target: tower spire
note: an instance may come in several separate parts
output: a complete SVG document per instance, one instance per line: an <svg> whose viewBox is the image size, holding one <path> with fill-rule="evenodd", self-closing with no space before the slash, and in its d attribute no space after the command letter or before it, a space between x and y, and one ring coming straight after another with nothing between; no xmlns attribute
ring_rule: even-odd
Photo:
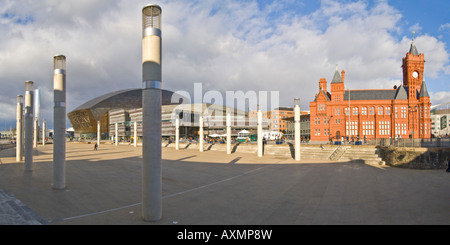
<svg viewBox="0 0 450 245"><path fill-rule="evenodd" d="M419 53L415 45L414 38L415 33L413 30L412 35L412 39L411 46L409 52L411 54L415 55L419 55Z"/></svg>

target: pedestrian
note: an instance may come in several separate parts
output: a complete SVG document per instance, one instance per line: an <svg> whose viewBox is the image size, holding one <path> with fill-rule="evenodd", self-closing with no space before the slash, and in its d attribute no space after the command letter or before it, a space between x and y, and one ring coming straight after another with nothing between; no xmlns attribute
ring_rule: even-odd
<svg viewBox="0 0 450 245"><path fill-rule="evenodd" d="M98 148L98 144L96 143L95 143L94 149L96 152Z"/></svg>
<svg viewBox="0 0 450 245"><path fill-rule="evenodd" d="M450 172L450 156L447 161L447 167L446 172Z"/></svg>

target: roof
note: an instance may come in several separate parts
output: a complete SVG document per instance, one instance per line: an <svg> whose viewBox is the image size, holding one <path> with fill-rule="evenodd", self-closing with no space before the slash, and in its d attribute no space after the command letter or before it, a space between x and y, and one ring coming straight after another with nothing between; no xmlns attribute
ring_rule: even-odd
<svg viewBox="0 0 450 245"><path fill-rule="evenodd" d="M104 132L108 130L107 117L108 112L112 110L123 109L129 109L142 108L142 89L127 89L108 93L95 98L88 101L67 114L68 117L72 125L76 132L87 133L96 132L97 128L97 122L100 121ZM172 97L176 93L166 90L162 90L162 105L177 105L183 102L177 100L177 103L171 103ZM186 98L178 94L177 94L176 98L186 99Z"/></svg>
<svg viewBox="0 0 450 245"><path fill-rule="evenodd" d="M350 94L348 90L345 90L344 95L344 100L348 101L350 96L350 100L393 100L396 94L396 90L392 89L381 89L379 90L350 90Z"/></svg>
<svg viewBox="0 0 450 245"><path fill-rule="evenodd" d="M116 107L125 108L142 108L142 89L126 89L105 94L90 100L83 104L79 106L74 110L86 109L107 108L118 108ZM162 105L173 104L171 102L171 98L174 92L162 89ZM120 101L120 105L118 104Z"/></svg>
<svg viewBox="0 0 450 245"><path fill-rule="evenodd" d="M275 108L274 110L285 111L293 111L293 108L289 107L277 107L279 108Z"/></svg>
<svg viewBox="0 0 450 245"><path fill-rule="evenodd" d="M419 98L424 97L430 97L428 91L427 92L427 87L425 83L425 81L422 82L421 90L419 96Z"/></svg>
<svg viewBox="0 0 450 245"><path fill-rule="evenodd" d="M415 43L413 39L411 45L409 52L411 54L415 55L419 55L419 53L415 45Z"/></svg>
<svg viewBox="0 0 450 245"><path fill-rule="evenodd" d="M332 100L331 99L329 94L323 90L320 90L318 94L316 96L314 101L317 101L317 98L321 95L319 94L323 94L327 100L328 101Z"/></svg>
<svg viewBox="0 0 450 245"><path fill-rule="evenodd" d="M332 83L343 83L341 75L338 70L336 70L333 78L331 82Z"/></svg>
<svg viewBox="0 0 450 245"><path fill-rule="evenodd" d="M404 87L403 86L399 86L396 92L394 99L408 99L407 93Z"/></svg>
<svg viewBox="0 0 450 245"><path fill-rule="evenodd" d="M350 90L350 100L379 100L408 99L408 96L406 90L403 86L400 86L396 89L386 89L364 90ZM345 89L344 96L344 101L348 101L349 99L349 91ZM424 93L426 92L425 90Z"/></svg>

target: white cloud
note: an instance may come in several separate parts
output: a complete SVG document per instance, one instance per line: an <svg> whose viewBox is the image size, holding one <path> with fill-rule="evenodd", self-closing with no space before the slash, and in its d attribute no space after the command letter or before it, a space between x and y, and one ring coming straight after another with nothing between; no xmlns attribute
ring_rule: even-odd
<svg viewBox="0 0 450 245"><path fill-rule="evenodd" d="M262 8L254 1L229 0L225 1L166 1L159 3L163 9L163 89L193 91L194 82L203 82L203 90L231 90L256 91L280 90L280 106L292 106L294 96L302 98L302 108L307 108L318 88L318 80L324 76L330 83L336 64L346 71L346 84L352 88L390 88L402 78L401 59L409 49L410 37L397 38L399 31L398 22L403 16L385 1L378 1L370 8L365 0L341 3L329 0L321 1L321 7L314 12L301 16L287 10L288 16L276 17L279 13L274 3ZM6 0L5 5L0 6L0 30L3 34L0 38L0 84L10 89L0 91L0 96L5 97L23 93L25 80L33 80L40 89L51 95L52 91L52 56L59 53L67 56L67 108L68 112L84 102L102 94L124 88L140 88L141 72L141 8L149 2L143 0L135 1L120 0L84 1L29 0L19 1ZM443 43L431 36L423 35L415 38L419 52L426 54L426 76L433 78L438 76L440 72L447 72L449 55ZM3 13L14 14L15 18L32 17L33 22L22 24L1 17ZM44 117L51 118L51 97L43 104Z"/></svg>
<svg viewBox="0 0 450 245"><path fill-rule="evenodd" d="M419 23L416 23L408 29L412 32L413 32L417 33L421 31L422 29L422 28Z"/></svg>
<svg viewBox="0 0 450 245"><path fill-rule="evenodd" d="M431 100L432 106L435 105L439 105L445 103L450 102L450 91L440 91L438 92L429 92Z"/></svg>
<svg viewBox="0 0 450 245"><path fill-rule="evenodd" d="M440 24L439 31L447 32L450 32L450 23L446 23L441 25Z"/></svg>

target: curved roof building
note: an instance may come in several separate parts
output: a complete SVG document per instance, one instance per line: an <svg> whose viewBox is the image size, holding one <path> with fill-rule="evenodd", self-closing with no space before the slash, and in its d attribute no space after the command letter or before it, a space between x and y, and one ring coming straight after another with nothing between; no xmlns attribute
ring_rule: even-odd
<svg viewBox="0 0 450 245"><path fill-rule="evenodd" d="M97 132L97 121L100 121L100 132L108 132L108 112L112 110L142 108L142 89L127 89L106 94L95 98L79 106L67 115L76 133L93 133ZM174 105L179 104L182 102L172 103L171 100L174 92L166 90L162 90L162 105ZM183 98L182 96L178 95L177 98Z"/></svg>

